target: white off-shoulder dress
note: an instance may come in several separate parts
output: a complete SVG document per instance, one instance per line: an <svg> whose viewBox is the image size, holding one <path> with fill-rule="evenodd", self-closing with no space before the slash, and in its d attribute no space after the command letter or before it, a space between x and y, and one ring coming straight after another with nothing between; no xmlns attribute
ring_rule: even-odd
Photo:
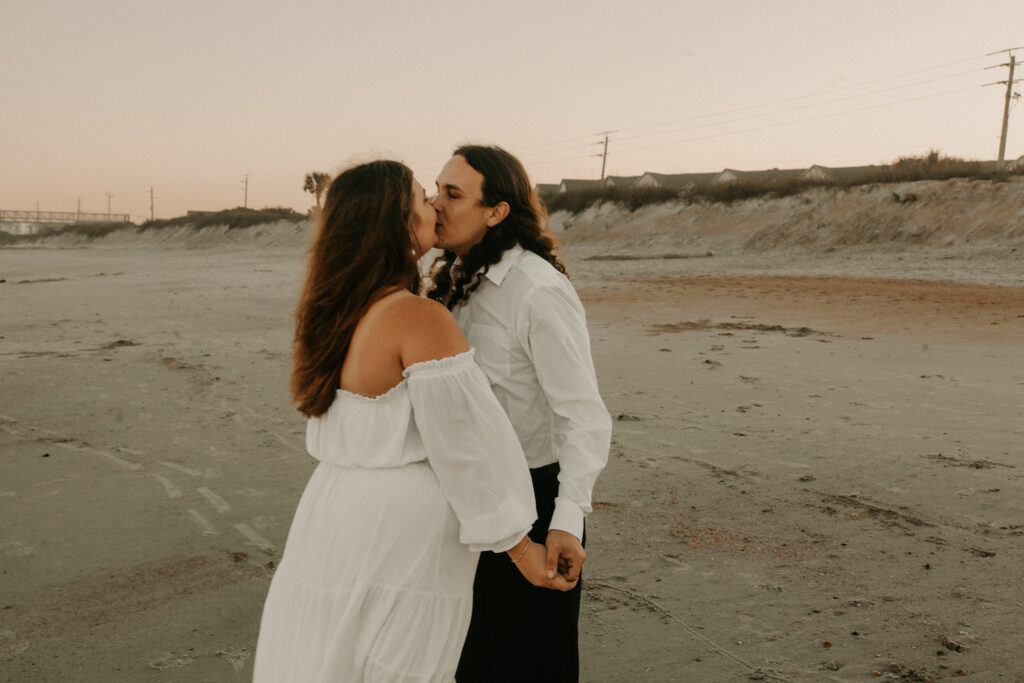
<svg viewBox="0 0 1024 683"><path fill-rule="evenodd" d="M254 683L417 682L452 681L471 616L473 579L480 550L504 551L518 543L537 517L531 482L519 441L470 350L457 356L411 365L398 385L375 399L340 390L328 412L307 422L307 451L320 461L301 498L264 607L254 667Z"/></svg>

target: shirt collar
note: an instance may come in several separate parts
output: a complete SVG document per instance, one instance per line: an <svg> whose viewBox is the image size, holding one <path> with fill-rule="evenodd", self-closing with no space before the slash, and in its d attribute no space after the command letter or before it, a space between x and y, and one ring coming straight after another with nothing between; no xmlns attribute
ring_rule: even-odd
<svg viewBox="0 0 1024 683"><path fill-rule="evenodd" d="M517 243L516 245L504 252L500 261L489 266L485 276L497 286L500 286L514 264L518 261L524 249Z"/></svg>

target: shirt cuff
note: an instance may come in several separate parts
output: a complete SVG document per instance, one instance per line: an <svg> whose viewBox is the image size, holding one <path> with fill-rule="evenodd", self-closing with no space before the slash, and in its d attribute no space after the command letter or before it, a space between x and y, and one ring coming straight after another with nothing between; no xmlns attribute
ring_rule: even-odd
<svg viewBox="0 0 1024 683"><path fill-rule="evenodd" d="M506 552L520 542L529 532L530 527L524 529L516 534L496 543L488 544L469 544L470 551L477 552L490 551L496 553Z"/></svg>
<svg viewBox="0 0 1024 683"><path fill-rule="evenodd" d="M582 538L585 514L579 505L565 498L558 497L555 501L555 508L549 528L561 530L572 534L582 542Z"/></svg>

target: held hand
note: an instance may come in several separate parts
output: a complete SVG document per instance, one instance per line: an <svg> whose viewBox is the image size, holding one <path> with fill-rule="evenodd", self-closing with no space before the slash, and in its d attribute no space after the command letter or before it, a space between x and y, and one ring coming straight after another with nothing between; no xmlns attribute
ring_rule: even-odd
<svg viewBox="0 0 1024 683"><path fill-rule="evenodd" d="M556 573L564 577L569 582L574 584L578 579L587 555L579 539L571 533L557 529L550 529L546 539L546 569L548 576Z"/></svg>
<svg viewBox="0 0 1024 683"><path fill-rule="evenodd" d="M546 559L548 555L544 545L531 542L525 552L515 565L520 572L532 585L556 590L565 591L571 590L576 584L575 580L570 581L560 574L556 573L552 576L548 575L546 568ZM513 558L519 555L521 545L516 549L516 554Z"/></svg>

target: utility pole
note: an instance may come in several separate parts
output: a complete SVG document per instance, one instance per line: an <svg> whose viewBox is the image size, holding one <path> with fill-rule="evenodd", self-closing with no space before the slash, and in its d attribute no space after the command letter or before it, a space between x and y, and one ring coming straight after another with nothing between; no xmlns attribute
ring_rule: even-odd
<svg viewBox="0 0 1024 683"><path fill-rule="evenodd" d="M1006 84L1006 90L998 156L998 166L1000 174L1004 170L1003 166L1005 157L1005 150L1008 127L1008 120L1010 108L1010 103L1013 98L1014 73L1015 69L1015 56L1012 51L1018 49L1024 49L1020 47L1002 50L990 54L989 56L1003 52L1009 53L1010 59L1009 63L986 68L994 68L1009 67L1009 75L1007 80L988 84L989 85Z"/></svg>
<svg viewBox="0 0 1024 683"><path fill-rule="evenodd" d="M80 222L81 206L81 200L79 196L77 199L76 219L76 223Z"/></svg>
<svg viewBox="0 0 1024 683"><path fill-rule="evenodd" d="M245 174L244 179L244 199L243 208L247 208L248 183L249 179L249 174Z"/></svg>
<svg viewBox="0 0 1024 683"><path fill-rule="evenodd" d="M603 145L603 153L592 155L593 156L599 156L602 158L601 179L602 181L605 177L606 163L607 158L608 144L609 140L608 135L617 131L606 131L597 134L600 135L604 135L603 143L600 141L592 143L593 144Z"/></svg>
<svg viewBox="0 0 1024 683"><path fill-rule="evenodd" d="M108 200L108 210L107 214L109 219L111 215L111 199L113 195L109 190L106 194L106 196Z"/></svg>
<svg viewBox="0 0 1024 683"><path fill-rule="evenodd" d="M605 133L603 147L602 160L601 179L603 180L605 176L606 162L607 158L608 140L608 135Z"/></svg>
<svg viewBox="0 0 1024 683"><path fill-rule="evenodd" d="M998 160L1001 167L1005 157L1005 149L1008 125L1008 120L1010 104L1012 96L1013 77L1015 68L1015 56L1011 53L1009 65L1009 74L1007 82L1001 132Z"/></svg>
<svg viewBox="0 0 1024 683"><path fill-rule="evenodd" d="M150 221L154 221L154 197L153 186L151 185L149 190L150 196L150 211L151 215L150 217Z"/></svg>

